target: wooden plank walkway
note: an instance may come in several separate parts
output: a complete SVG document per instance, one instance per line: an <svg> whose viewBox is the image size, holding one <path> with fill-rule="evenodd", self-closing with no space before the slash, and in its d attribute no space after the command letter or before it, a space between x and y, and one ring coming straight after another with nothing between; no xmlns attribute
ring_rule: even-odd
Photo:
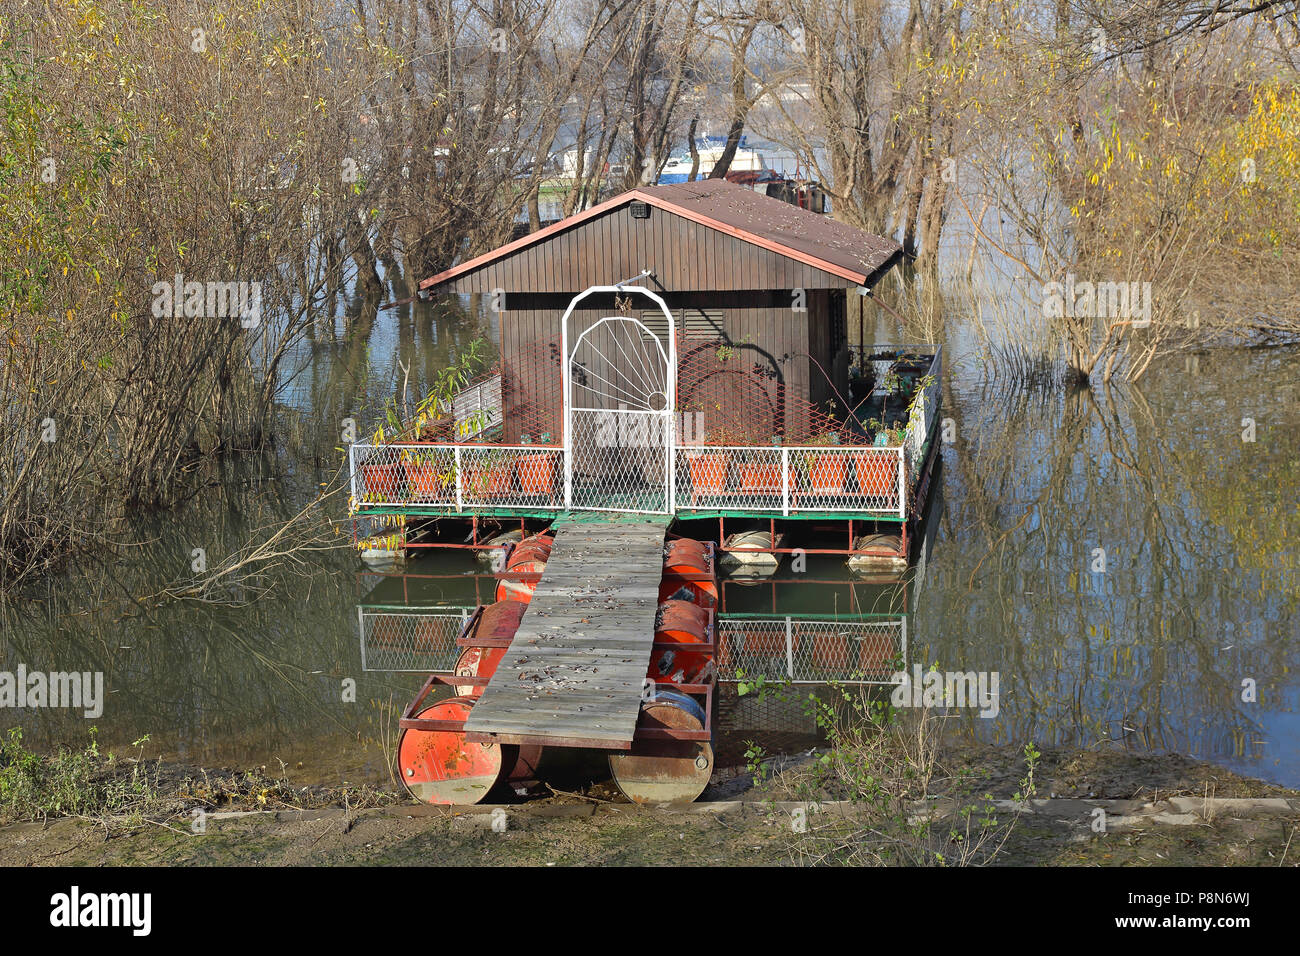
<svg viewBox="0 0 1300 956"><path fill-rule="evenodd" d="M464 725L467 735L490 734L503 743L544 743L617 749L629 749L640 710L642 689L651 654L662 564L664 536L669 519L647 516L640 521L616 520L559 525L552 551L515 638Z"/></svg>

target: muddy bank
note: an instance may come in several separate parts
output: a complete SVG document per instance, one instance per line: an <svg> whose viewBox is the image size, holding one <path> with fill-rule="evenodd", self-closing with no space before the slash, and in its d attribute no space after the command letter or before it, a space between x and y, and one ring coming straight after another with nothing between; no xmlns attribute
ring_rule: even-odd
<svg viewBox="0 0 1300 956"><path fill-rule="evenodd" d="M793 803L779 803L771 786L757 786L745 768L721 768L701 801L687 808L642 808L629 804L607 780L527 798L510 797L494 819L493 808L445 809L414 805L403 793L372 787L297 787L287 778L272 781L261 772L154 766L154 799L146 812L107 819L84 816L22 823L0 828L0 865L331 865L338 864L423 865L431 862L492 865L736 865L806 863L804 836L791 825ZM1175 755L1140 755L1122 752L1047 751L1038 759L1036 804L1018 807L1010 801L1025 773L1021 753L997 748L965 748L945 755L944 774L932 789L936 807L951 799L957 783L995 798L1003 822L1016 818L993 863L1046 865L1179 864L1192 865L1274 865L1300 859L1290 840L1300 821L1300 794ZM781 758L774 769L797 767L816 753ZM829 803L825 811L849 815L859 811L850 803ZM203 833L193 832L193 810L204 811ZM1095 828L1099 806L1110 822L1103 833ZM813 831L832 818L813 818Z"/></svg>

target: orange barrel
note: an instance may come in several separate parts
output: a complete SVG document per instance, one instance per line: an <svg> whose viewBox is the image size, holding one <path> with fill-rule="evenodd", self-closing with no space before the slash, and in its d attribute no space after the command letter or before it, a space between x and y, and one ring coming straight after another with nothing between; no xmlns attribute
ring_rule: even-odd
<svg viewBox="0 0 1300 956"><path fill-rule="evenodd" d="M707 549L701 542L685 538L672 540L666 545L659 597L660 602L672 599L686 599L702 607L713 607L717 605L718 591Z"/></svg>
<svg viewBox="0 0 1300 956"><path fill-rule="evenodd" d="M669 600L660 605L656 615L655 641L676 643L686 645L704 643L707 636L708 612L692 603L680 600ZM707 652L673 648L655 648L652 653L647 673L651 679L672 681L678 683L692 683L709 662L710 656Z"/></svg>
<svg viewBox="0 0 1300 956"><path fill-rule="evenodd" d="M520 576L540 575L551 553L554 536L549 534L539 534L524 539L513 548L506 564L504 573L510 577L501 578L496 589L497 601L512 600L528 604L536 587L536 580L519 580Z"/></svg>
<svg viewBox="0 0 1300 956"><path fill-rule="evenodd" d="M622 793L637 804L689 803L698 797L708 784L713 768L713 754L711 743L704 741L643 741L633 741L632 751L609 756L611 775ZM653 699L643 703L637 727L694 730L707 729L704 709L692 698L677 691L659 691Z"/></svg>
<svg viewBox="0 0 1300 956"><path fill-rule="evenodd" d="M527 605L516 600L501 600L484 608L471 638L496 641L510 641L519 627ZM454 672L456 676L491 677L508 649L506 646L470 646L463 648L455 663ZM455 686L455 693L464 697L478 697L482 691L482 686L468 684Z"/></svg>
<svg viewBox="0 0 1300 956"><path fill-rule="evenodd" d="M502 775L503 765L512 767L518 762L515 746L467 741L463 732L403 729L398 742L398 765L404 785L415 799L430 804L476 804L484 798ZM421 719L454 720L465 721L474 701L463 697L451 697L433 704L416 715Z"/></svg>

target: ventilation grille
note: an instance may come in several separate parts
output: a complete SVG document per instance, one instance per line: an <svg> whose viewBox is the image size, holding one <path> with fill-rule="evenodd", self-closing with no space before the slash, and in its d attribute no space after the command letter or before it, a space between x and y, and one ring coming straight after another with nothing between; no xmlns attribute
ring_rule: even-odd
<svg viewBox="0 0 1300 956"><path fill-rule="evenodd" d="M711 339L723 337L725 313L720 310L680 309L675 314L678 337L707 338ZM667 321L661 310L651 310L640 313L639 320L667 348Z"/></svg>
<svg viewBox="0 0 1300 956"><path fill-rule="evenodd" d="M648 219L650 216L650 207L648 203L639 201L635 201L630 204L631 215L635 219Z"/></svg>

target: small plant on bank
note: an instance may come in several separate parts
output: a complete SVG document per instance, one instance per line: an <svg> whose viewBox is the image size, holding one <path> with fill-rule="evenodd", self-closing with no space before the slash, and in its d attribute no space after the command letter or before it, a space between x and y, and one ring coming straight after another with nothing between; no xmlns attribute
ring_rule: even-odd
<svg viewBox="0 0 1300 956"><path fill-rule="evenodd" d="M806 864L967 866L987 864L997 857L1014 829L1016 817L1000 815L991 793L977 793L968 773L949 777L940 768L943 719L927 710L899 712L886 700L872 698L866 689L831 683L829 697L797 690L795 686L749 679L750 688L802 707L828 740L828 747L800 765L776 771L761 749L751 746L747 756L757 787L767 793L772 813L785 815L775 807L775 800L803 801L808 807L804 828L791 831L787 846L795 861ZM1013 800L1020 803L1033 798L1039 751L1031 744L1024 749L1026 771Z"/></svg>

